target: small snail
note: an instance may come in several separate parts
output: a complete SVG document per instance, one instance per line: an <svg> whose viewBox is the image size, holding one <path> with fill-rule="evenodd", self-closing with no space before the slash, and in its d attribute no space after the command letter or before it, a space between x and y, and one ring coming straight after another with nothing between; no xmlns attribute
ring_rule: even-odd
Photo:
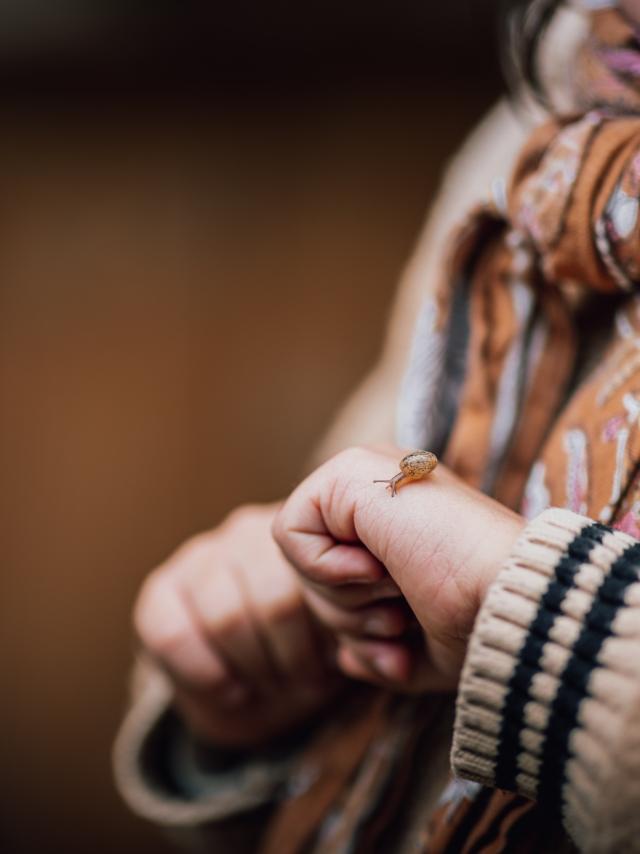
<svg viewBox="0 0 640 854"><path fill-rule="evenodd" d="M399 485L404 481L410 481L419 480L431 473L438 464L438 459L432 452L420 450L416 450L405 456L399 463L400 472L392 478L388 480L374 480L373 483L385 483L391 491L391 497L395 496Z"/></svg>

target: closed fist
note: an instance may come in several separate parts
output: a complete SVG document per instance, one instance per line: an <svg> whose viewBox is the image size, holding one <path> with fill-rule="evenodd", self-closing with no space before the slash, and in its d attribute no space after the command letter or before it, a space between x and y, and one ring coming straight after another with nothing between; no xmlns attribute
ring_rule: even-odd
<svg viewBox="0 0 640 854"><path fill-rule="evenodd" d="M192 730L203 740L227 746L250 746L267 740L314 712L332 695L337 678L328 665L329 653L326 638L318 629L301 593L301 584L271 537L271 524L278 505L244 507L232 513L219 528L189 540L145 580L134 609L134 624L144 650L169 675L174 687L176 705Z"/></svg>

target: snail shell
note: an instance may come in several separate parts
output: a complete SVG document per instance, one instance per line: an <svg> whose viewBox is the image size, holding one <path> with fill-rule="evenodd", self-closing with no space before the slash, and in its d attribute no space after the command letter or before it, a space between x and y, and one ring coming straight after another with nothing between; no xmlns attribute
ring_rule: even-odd
<svg viewBox="0 0 640 854"><path fill-rule="evenodd" d="M413 480L418 480L432 472L436 468L438 461L436 455L428 451L417 450L412 452L404 457L400 462L400 469L404 477Z"/></svg>

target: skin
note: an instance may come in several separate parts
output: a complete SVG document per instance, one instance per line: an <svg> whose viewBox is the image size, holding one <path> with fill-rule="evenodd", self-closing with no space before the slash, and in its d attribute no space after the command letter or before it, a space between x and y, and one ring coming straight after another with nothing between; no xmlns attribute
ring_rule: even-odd
<svg viewBox="0 0 640 854"><path fill-rule="evenodd" d="M146 579L135 606L134 623L144 651L172 680L177 708L192 731L204 742L233 747L251 747L265 743L320 710L345 686L334 665L346 676L406 692L455 689L474 620L487 588L511 550L524 520L461 482L443 466L404 485L396 500L372 483L374 475L397 467L402 451L355 448L339 454L310 474L283 505L249 506L234 511L218 529L188 541Z"/></svg>
<svg viewBox="0 0 640 854"><path fill-rule="evenodd" d="M172 680L176 705L190 728L201 740L231 747L246 747L265 742L320 709L339 688L339 680L329 663L333 658L327 636L310 616L299 581L269 535L278 505L252 506L236 509L219 528L190 540L146 578L134 608L134 625L143 650Z"/></svg>
<svg viewBox="0 0 640 854"><path fill-rule="evenodd" d="M394 465L403 452L397 449L352 448L340 454L315 471L292 494L274 519L274 536L289 561L295 567L305 588L314 591L309 603L316 616L340 640L339 663L346 675L410 691L456 689L469 637L480 606L492 581L509 555L525 523L521 517L462 482L442 465L428 476L405 485L395 502L371 485L374 475ZM345 593L353 585L377 585L388 576L396 583L424 633L418 644L411 645L406 639L379 641L345 632L346 616L358 611ZM326 602L324 608L318 608L318 596Z"/></svg>
<svg viewBox="0 0 640 854"><path fill-rule="evenodd" d="M336 634L330 626L336 625L353 636L397 637L405 630L409 619L396 583L382 574L377 583L344 585L340 598L351 606L335 619L322 585L303 584L272 538L271 528L281 504L244 506L234 511L218 528L189 540L147 577L134 606L134 628L145 655L170 678L174 689L174 702L189 728L204 742L243 748L261 745L319 711L346 685L336 666Z"/></svg>

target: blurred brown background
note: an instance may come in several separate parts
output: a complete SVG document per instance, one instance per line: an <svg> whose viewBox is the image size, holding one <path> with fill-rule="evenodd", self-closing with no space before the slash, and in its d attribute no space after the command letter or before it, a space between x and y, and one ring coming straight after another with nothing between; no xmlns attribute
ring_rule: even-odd
<svg viewBox="0 0 640 854"><path fill-rule="evenodd" d="M2 584L0 657L4 681L0 729L3 748L0 848L3 852L160 852L166 848L155 830L129 816L111 787L109 749L124 705L132 642L129 623L130 606L143 576L188 534L213 525L239 501L277 498L295 483L306 456L340 403L376 356L394 287L421 224L443 163L499 90L494 3L474 0L276 4L158 3L17 0L0 5L0 414Z"/></svg>

